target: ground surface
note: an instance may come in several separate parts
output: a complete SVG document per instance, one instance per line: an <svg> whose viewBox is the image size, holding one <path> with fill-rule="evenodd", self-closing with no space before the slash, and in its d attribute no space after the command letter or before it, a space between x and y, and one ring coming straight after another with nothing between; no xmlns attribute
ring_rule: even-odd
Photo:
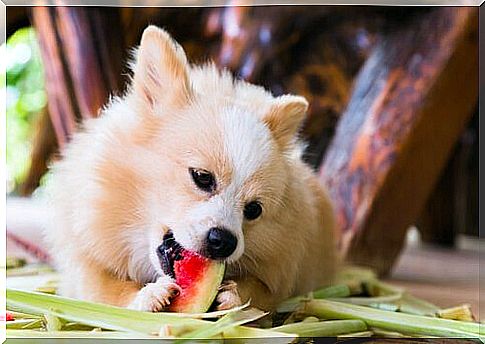
<svg viewBox="0 0 485 344"><path fill-rule="evenodd" d="M483 321L485 317L485 294L483 290L480 298L480 253L478 240L461 239L457 249L448 249L412 243L405 249L388 281L396 285L403 286L413 294L436 304L441 307L450 307L465 303L471 304L475 315ZM482 276L483 278L484 261L482 252Z"/></svg>

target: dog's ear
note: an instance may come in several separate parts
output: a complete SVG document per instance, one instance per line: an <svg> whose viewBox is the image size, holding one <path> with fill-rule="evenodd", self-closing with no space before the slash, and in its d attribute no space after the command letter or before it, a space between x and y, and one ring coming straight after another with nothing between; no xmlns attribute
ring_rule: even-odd
<svg viewBox="0 0 485 344"><path fill-rule="evenodd" d="M134 90L140 98L154 110L156 104L160 104L178 107L180 107L187 103L190 97L190 84L188 74L188 65L186 56L181 46L174 41L167 32L155 26L148 26L143 32L140 45L137 52L136 63L134 67L134 77L133 84Z"/></svg>
<svg viewBox="0 0 485 344"><path fill-rule="evenodd" d="M270 108L269 112L264 116L263 121L267 125L276 141L281 147L286 148L288 144L292 142L296 135L305 118L308 107L308 103L305 98L300 96L288 95L284 95L276 98L274 103Z"/></svg>

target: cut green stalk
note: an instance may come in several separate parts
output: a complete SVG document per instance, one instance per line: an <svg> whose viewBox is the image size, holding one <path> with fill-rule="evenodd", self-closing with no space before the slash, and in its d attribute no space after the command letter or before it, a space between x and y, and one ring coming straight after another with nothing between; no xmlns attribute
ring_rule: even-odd
<svg viewBox="0 0 485 344"><path fill-rule="evenodd" d="M10 310L9 311L11 315L12 315L14 319L39 319L43 316L29 314L25 313L17 312Z"/></svg>
<svg viewBox="0 0 485 344"><path fill-rule="evenodd" d="M159 332L163 325L178 326L186 326L192 329L201 328L212 326L213 322L203 320L188 318L177 313L153 313L136 311L124 308L66 298L58 296L18 290L7 289L7 309L37 315L42 315L48 312L60 318L92 326L116 331L131 332L145 335ZM224 333L224 338L247 338L270 337L287 337L289 342L294 337L268 330L238 326Z"/></svg>
<svg viewBox="0 0 485 344"><path fill-rule="evenodd" d="M377 328L371 327L371 329L375 335L375 336L379 337L388 338L406 338L413 337L410 335L405 335L399 332L393 331L389 331Z"/></svg>
<svg viewBox="0 0 485 344"><path fill-rule="evenodd" d="M362 282L373 279L377 278L375 272L368 268L353 265L349 265L342 268L337 275L336 280L340 283L347 284L346 281L353 281L358 280Z"/></svg>
<svg viewBox="0 0 485 344"><path fill-rule="evenodd" d="M42 319L38 318L39 319L22 319L11 321L7 321L6 324L6 328L9 329L26 329L41 328L43 327L43 323Z"/></svg>
<svg viewBox="0 0 485 344"><path fill-rule="evenodd" d="M224 310L216 311L201 313L177 313L178 316L182 317L200 319L211 319L218 318L230 313L236 312L247 308L250 304L249 300L248 302L244 304L230 309Z"/></svg>
<svg viewBox="0 0 485 344"><path fill-rule="evenodd" d="M400 301L398 302L400 311L406 313L418 315L433 316L439 311L439 307L429 302L416 297L409 294L405 292L402 297Z"/></svg>
<svg viewBox="0 0 485 344"><path fill-rule="evenodd" d="M334 298L343 298L351 295L351 291L348 285L344 284L337 284L339 285L334 285L317 290L308 294L308 296L299 296L288 299L280 304L277 309L277 312L282 313L292 312L297 309L301 302L313 298L317 299Z"/></svg>
<svg viewBox="0 0 485 344"><path fill-rule="evenodd" d="M301 303L302 302L310 299L309 297L305 296L297 296L299 297L294 297L286 300L284 301L277 307L276 312L281 313L288 313L293 312L298 309Z"/></svg>
<svg viewBox="0 0 485 344"><path fill-rule="evenodd" d="M368 326L377 327L387 330L401 332L407 334L425 335L443 337L477 338L479 334L479 325L476 323L471 323L406 314L397 312L389 312L361 306L325 300L313 300L304 303L302 311L308 315L314 315L326 319L359 319L366 322Z"/></svg>
<svg viewBox="0 0 485 344"><path fill-rule="evenodd" d="M458 320L463 321L467 321L471 322L474 321L474 317L471 310L471 306L469 304L460 305L460 306L439 310L437 313L438 317L446 319Z"/></svg>
<svg viewBox="0 0 485 344"><path fill-rule="evenodd" d="M350 289L348 285L344 284L339 284L317 290L312 293L313 297L313 298L318 299L337 298L337 297L341 298L346 297L351 295Z"/></svg>
<svg viewBox="0 0 485 344"><path fill-rule="evenodd" d="M374 297L394 295L395 296L402 296L404 292L404 289L389 284L375 279L370 279L364 282L365 288L369 295Z"/></svg>
<svg viewBox="0 0 485 344"><path fill-rule="evenodd" d="M71 321L83 323L95 327L128 332L147 333L158 332L162 323L177 324L190 324L194 326L211 324L205 321L179 317L175 314L157 313L140 312L123 308L66 298L58 296L24 291L7 289L7 309L12 310L39 315L43 315L49 312L58 317Z"/></svg>
<svg viewBox="0 0 485 344"><path fill-rule="evenodd" d="M6 266L5 264L6 269L19 268L25 265L26 264L26 260L24 258L12 257L6 257Z"/></svg>
<svg viewBox="0 0 485 344"><path fill-rule="evenodd" d="M77 322L65 322L67 323L63 324L62 331L91 331L97 328L99 329L99 327L95 327L88 325L81 324Z"/></svg>
<svg viewBox="0 0 485 344"><path fill-rule="evenodd" d="M339 302L344 302L358 305L362 305L369 306L375 308L384 309L395 308L394 311L397 310L397 306L391 307L390 308L390 304L398 301L402 298L403 290L377 280L371 278L363 282L365 288L372 297L328 297L328 299Z"/></svg>
<svg viewBox="0 0 485 344"><path fill-rule="evenodd" d="M40 286L35 289L36 292L38 292L50 294L55 294L57 293L57 289L56 287L46 286Z"/></svg>
<svg viewBox="0 0 485 344"><path fill-rule="evenodd" d="M124 339L128 338L139 339L152 339L156 338L159 343L160 339L157 337L117 331L49 331L21 330L11 330L7 329L6 334L8 338L36 338L40 337L47 338L94 338L117 339Z"/></svg>
<svg viewBox="0 0 485 344"><path fill-rule="evenodd" d="M58 278L58 275L55 273L42 273L38 274L28 275L10 276L7 276L6 283L6 287L11 289L15 289L28 290L35 291L37 288L46 286L53 279Z"/></svg>
<svg viewBox="0 0 485 344"><path fill-rule="evenodd" d="M59 331L61 330L63 326L63 322L57 317L49 312L44 315L45 320L46 324L46 330L49 331Z"/></svg>
<svg viewBox="0 0 485 344"><path fill-rule="evenodd" d="M338 339L353 338L366 337L370 337L374 335L374 332L372 331L364 331L360 332L356 332L347 334L338 335L337 338Z"/></svg>
<svg viewBox="0 0 485 344"><path fill-rule="evenodd" d="M36 275L46 273L50 273L55 272L53 268L45 264L30 264L32 265L27 265L17 268L6 269L6 273L7 277L15 276L19 276Z"/></svg>
<svg viewBox="0 0 485 344"><path fill-rule="evenodd" d="M390 295L373 297L357 297L335 298L329 298L330 300L338 302L343 302L352 304L359 305L369 306L373 304L388 304L394 302L400 301L402 295L398 294L394 295Z"/></svg>
<svg viewBox="0 0 485 344"><path fill-rule="evenodd" d="M331 321L309 322L302 322L284 325L272 329L279 332L298 334L301 337L330 337L353 332L359 332L367 330L367 326L363 321L357 320L335 320Z"/></svg>
<svg viewBox="0 0 485 344"><path fill-rule="evenodd" d="M348 286L352 295L360 295L363 291L363 285L366 281L378 278L376 275L371 269L354 266L347 266L342 269L337 275L336 282L339 284L344 284Z"/></svg>
<svg viewBox="0 0 485 344"><path fill-rule="evenodd" d="M395 304L391 303L372 303L367 306L369 307L384 310L388 311L395 312L399 311L399 306Z"/></svg>
<svg viewBox="0 0 485 344"><path fill-rule="evenodd" d="M267 314L267 313L257 309L253 308L248 310L240 310L236 312L230 313L224 316L220 319L210 325L182 335L181 338L188 339L198 339L211 338L228 330L237 326L254 321L261 318Z"/></svg>

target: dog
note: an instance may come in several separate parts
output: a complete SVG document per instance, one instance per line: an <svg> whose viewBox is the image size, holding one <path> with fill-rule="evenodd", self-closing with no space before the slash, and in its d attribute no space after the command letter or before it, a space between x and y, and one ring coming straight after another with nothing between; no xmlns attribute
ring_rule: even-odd
<svg viewBox="0 0 485 344"><path fill-rule="evenodd" d="M326 191L312 171L302 160L303 145L298 134L308 107L306 99L295 95L274 96L263 88L234 78L226 70L219 70L210 62L200 65L189 65L183 49L162 29L150 25L145 30L131 66L133 72L127 91L121 97L113 97L97 118L87 120L62 152L62 158L51 166L51 175L45 191L49 202L51 217L45 236L55 265L62 276L59 291L61 295L145 311L164 311L180 290L173 278L164 273L156 251L168 231L183 248L226 262L225 281L216 299L217 309L226 309L251 299L252 306L271 311L286 298L308 292L331 281L336 268L334 233L335 222L331 203Z"/></svg>

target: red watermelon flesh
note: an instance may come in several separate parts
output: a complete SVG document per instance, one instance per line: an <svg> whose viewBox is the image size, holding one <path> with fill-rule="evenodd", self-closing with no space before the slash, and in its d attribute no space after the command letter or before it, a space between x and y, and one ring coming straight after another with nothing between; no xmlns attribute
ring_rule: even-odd
<svg viewBox="0 0 485 344"><path fill-rule="evenodd" d="M0 321L11 321L15 320L13 314L8 311L6 311L5 314L5 316L0 315Z"/></svg>
<svg viewBox="0 0 485 344"><path fill-rule="evenodd" d="M225 270L224 262L208 259L194 252L182 249L178 260L173 261L173 271L175 276L176 282L182 289L180 293L172 302L169 308L169 311L191 313L202 313L207 311L213 302L218 292L218 289L223 279Z"/></svg>

